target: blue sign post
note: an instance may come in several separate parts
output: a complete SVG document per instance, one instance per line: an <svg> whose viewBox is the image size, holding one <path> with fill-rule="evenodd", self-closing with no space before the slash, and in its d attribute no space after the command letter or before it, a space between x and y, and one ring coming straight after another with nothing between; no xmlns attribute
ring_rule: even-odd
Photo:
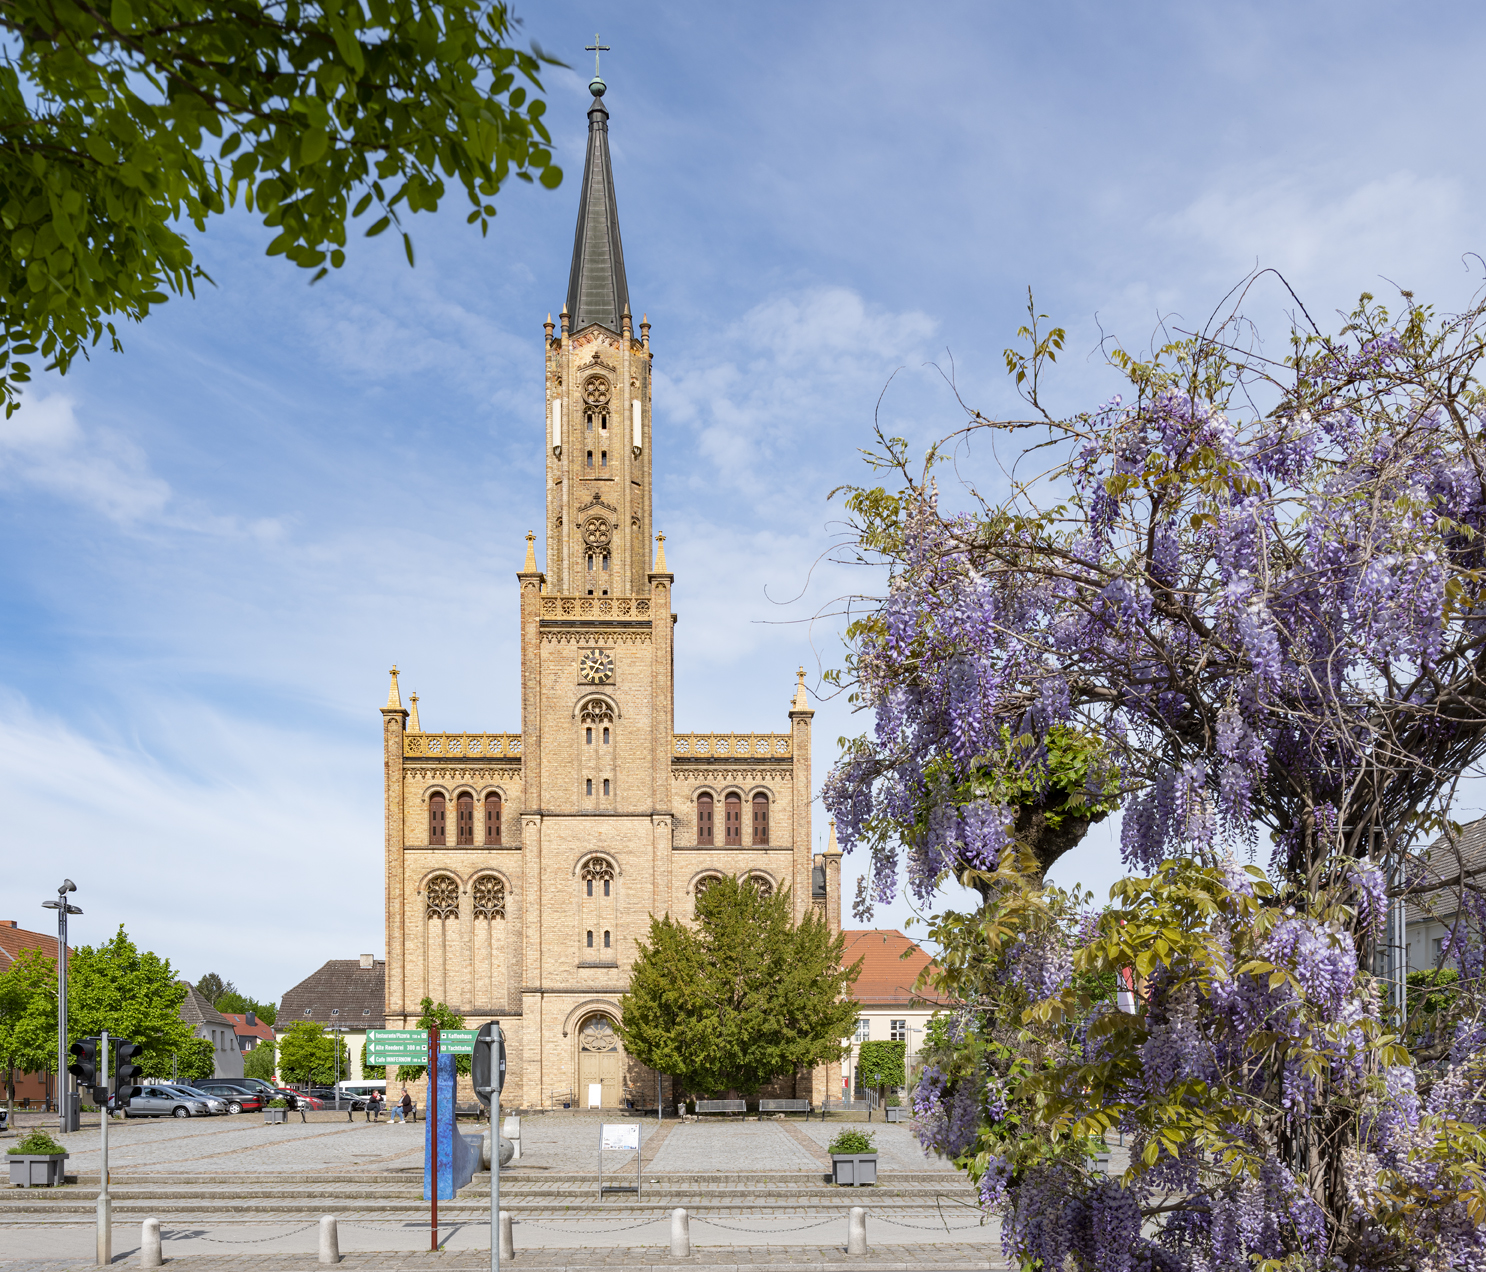
<svg viewBox="0 0 1486 1272"><path fill-rule="evenodd" d="M480 1142L459 1134L456 1125L456 1056L441 1052L437 1059L437 1078L430 1068L425 1137L425 1164L424 1199L432 1202L453 1200L461 1188L469 1184L481 1164Z"/></svg>

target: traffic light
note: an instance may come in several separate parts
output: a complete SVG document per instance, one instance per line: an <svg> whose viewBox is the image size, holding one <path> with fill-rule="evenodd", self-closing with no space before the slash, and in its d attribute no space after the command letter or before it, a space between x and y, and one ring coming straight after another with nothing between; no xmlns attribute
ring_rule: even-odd
<svg viewBox="0 0 1486 1272"><path fill-rule="evenodd" d="M68 1067L68 1072L78 1078L80 1086L90 1088L97 1084L97 1066L99 1041L98 1037L86 1037L70 1045L69 1052L75 1059Z"/></svg>
<svg viewBox="0 0 1486 1272"><path fill-rule="evenodd" d="M142 1067L136 1060L143 1050L143 1044L127 1040L121 1040L112 1046L115 1062L113 1080L113 1088L116 1099L121 1104L132 1098L138 1091L136 1084L142 1075Z"/></svg>

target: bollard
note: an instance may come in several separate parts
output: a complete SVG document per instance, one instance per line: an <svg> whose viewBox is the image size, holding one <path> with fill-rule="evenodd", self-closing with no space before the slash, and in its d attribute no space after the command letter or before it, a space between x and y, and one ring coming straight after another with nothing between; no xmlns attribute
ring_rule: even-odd
<svg viewBox="0 0 1486 1272"><path fill-rule="evenodd" d="M139 1263L140 1268L160 1268L163 1264L159 1218L151 1216L144 1219L141 1228Z"/></svg>
<svg viewBox="0 0 1486 1272"><path fill-rule="evenodd" d="M674 1257L689 1257L691 1253L689 1233L689 1218L686 1209L678 1207L672 1211L671 1220L670 1254Z"/></svg>
<svg viewBox="0 0 1486 1272"><path fill-rule="evenodd" d="M866 1213L863 1207L858 1206L850 1208L847 1250L847 1255L867 1255L866 1223Z"/></svg>
<svg viewBox="0 0 1486 1272"><path fill-rule="evenodd" d="M519 1161L521 1157L521 1131L520 1124L521 1120L519 1115L510 1115L505 1118L501 1134L512 1143L513 1149L512 1161Z"/></svg>
<svg viewBox="0 0 1486 1272"><path fill-rule="evenodd" d="M319 1263L334 1265L340 1261L337 1221L333 1215L323 1215L320 1220L319 1235Z"/></svg>
<svg viewBox="0 0 1486 1272"><path fill-rule="evenodd" d="M502 1210L499 1214L499 1251L501 1259L514 1259L514 1252L512 1229L512 1222L510 1212Z"/></svg>

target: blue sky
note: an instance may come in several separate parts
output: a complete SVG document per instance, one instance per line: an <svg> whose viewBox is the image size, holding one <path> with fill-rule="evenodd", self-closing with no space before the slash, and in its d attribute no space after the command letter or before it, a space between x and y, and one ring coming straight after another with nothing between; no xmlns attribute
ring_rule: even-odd
<svg viewBox="0 0 1486 1272"><path fill-rule="evenodd" d="M1255 265L1279 268L1317 316L1398 283L1451 309L1480 282L1462 257L1483 248L1479 70L1486 47L1486 11L1468 4L637 4L527 4L525 33L573 65L548 74L549 118L568 178L556 193L511 184L489 238L464 225L459 207L411 221L419 263L410 271L393 239L357 242L344 270L318 284L263 251L269 235L240 215L213 224L196 249L216 284L124 333L126 348L39 382L0 436L0 831L6 866L0 917L44 928L40 903L66 874L79 883L76 940L99 940L120 923L192 978L212 969L272 999L328 958L382 950L379 708L395 660L428 728L518 728L515 579L527 530L541 527L541 321L562 305L571 248L594 29L603 34L612 146L632 304L654 322L657 515L677 581L677 728L782 729L794 671L840 664L835 621L809 617L875 582L825 560L840 513L826 493L865 475L858 458L878 403L891 430L925 441L959 422L949 371L966 401L992 413L1013 403L1000 361L1032 288L1071 338L1052 398L1072 410L1117 388L1097 349L1101 329L1141 348L1162 317L1194 325ZM1107 827L1055 872L1103 893L1118 870ZM817 775L855 722L837 700L816 715ZM1279 347L1287 298L1266 284L1250 306Z"/></svg>

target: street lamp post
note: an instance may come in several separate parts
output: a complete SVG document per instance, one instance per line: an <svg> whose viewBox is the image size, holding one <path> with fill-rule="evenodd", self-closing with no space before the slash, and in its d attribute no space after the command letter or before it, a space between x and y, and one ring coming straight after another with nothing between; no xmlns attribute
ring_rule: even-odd
<svg viewBox="0 0 1486 1272"><path fill-rule="evenodd" d="M66 895L76 891L76 885L69 879L65 879L57 890L57 900L42 902L43 908L58 910L58 945L57 962L58 984L58 1042L57 1093L60 1131L64 1133L78 1129L77 1113L71 1098L67 1059L68 1051L67 934L69 914L83 914L81 909L71 905Z"/></svg>
<svg viewBox="0 0 1486 1272"><path fill-rule="evenodd" d="M333 1042L335 1080L333 1084L336 1112L340 1110L341 1094L339 1088L339 1055L340 1035L349 1032L350 1027L341 1023L333 1023L325 1026L325 1031L330 1034Z"/></svg>

